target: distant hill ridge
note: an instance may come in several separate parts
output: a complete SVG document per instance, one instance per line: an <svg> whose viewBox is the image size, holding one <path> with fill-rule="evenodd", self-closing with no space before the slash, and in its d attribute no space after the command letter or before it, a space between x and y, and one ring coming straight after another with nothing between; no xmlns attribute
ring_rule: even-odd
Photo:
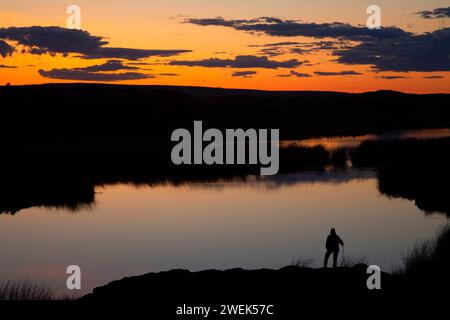
<svg viewBox="0 0 450 320"><path fill-rule="evenodd" d="M137 89L155 91L178 91L186 94L198 96L243 96L241 95L258 97L273 96L295 97L300 96L332 96L363 95L384 96L403 95L407 96L422 95L450 95L441 93L429 94L404 93L399 91L389 90L384 90L370 91L361 93L357 93L334 91L315 91L307 90L303 91L289 90L273 90L245 89L241 89L214 87L190 86L155 85L128 85L118 84L96 83L48 83L46 84L20 85L8 87L21 88L64 88L68 89L73 88L97 88L121 90L122 89ZM0 87L0 92L7 87Z"/></svg>

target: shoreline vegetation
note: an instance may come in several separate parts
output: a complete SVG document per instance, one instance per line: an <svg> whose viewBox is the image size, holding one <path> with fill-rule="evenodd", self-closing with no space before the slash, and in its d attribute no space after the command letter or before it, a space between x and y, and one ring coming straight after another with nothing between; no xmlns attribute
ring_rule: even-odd
<svg viewBox="0 0 450 320"><path fill-rule="evenodd" d="M0 281L0 300L55 300L55 296L52 291L52 288L50 284L42 283L25 279L19 279L17 280L12 280Z"/></svg>

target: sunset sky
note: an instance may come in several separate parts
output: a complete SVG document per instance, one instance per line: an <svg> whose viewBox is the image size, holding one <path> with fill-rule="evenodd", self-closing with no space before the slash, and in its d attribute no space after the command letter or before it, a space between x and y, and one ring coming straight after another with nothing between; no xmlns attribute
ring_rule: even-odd
<svg viewBox="0 0 450 320"><path fill-rule="evenodd" d="M450 0L341 0L266 0L231 0L225 1L187 0L77 0L71 1L49 0L0 0L0 84L27 84L93 81L114 83L184 85L277 90L326 90L355 92L388 89L410 92L450 92ZM365 10L371 3L381 7L381 29L371 30L365 27L368 15ZM67 30L68 5L78 5L81 10L81 30Z"/></svg>

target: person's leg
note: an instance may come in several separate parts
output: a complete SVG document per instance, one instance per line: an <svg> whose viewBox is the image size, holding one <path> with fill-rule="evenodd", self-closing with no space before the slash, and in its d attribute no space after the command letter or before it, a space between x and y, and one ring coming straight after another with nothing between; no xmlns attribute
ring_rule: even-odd
<svg viewBox="0 0 450 320"><path fill-rule="evenodd" d="M327 268L329 256L330 256L331 252L330 250L327 250L325 255L324 264L324 268Z"/></svg>
<svg viewBox="0 0 450 320"><path fill-rule="evenodd" d="M337 266L338 255L339 251L333 251L333 268L336 268Z"/></svg>

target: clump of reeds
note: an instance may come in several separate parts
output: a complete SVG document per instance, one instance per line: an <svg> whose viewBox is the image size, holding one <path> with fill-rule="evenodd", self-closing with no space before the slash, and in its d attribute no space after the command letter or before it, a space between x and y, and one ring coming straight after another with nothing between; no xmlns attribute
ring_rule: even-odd
<svg viewBox="0 0 450 320"><path fill-rule="evenodd" d="M50 285L25 279L21 280L9 280L0 282L0 300L52 300L55 298L52 292L52 289Z"/></svg>
<svg viewBox="0 0 450 320"><path fill-rule="evenodd" d="M413 274L421 274L419 273L429 274L433 272L437 272L449 270L450 264L450 223L440 229L436 234L433 239L417 243L408 251L404 258L404 266L401 272L408 275Z"/></svg>

